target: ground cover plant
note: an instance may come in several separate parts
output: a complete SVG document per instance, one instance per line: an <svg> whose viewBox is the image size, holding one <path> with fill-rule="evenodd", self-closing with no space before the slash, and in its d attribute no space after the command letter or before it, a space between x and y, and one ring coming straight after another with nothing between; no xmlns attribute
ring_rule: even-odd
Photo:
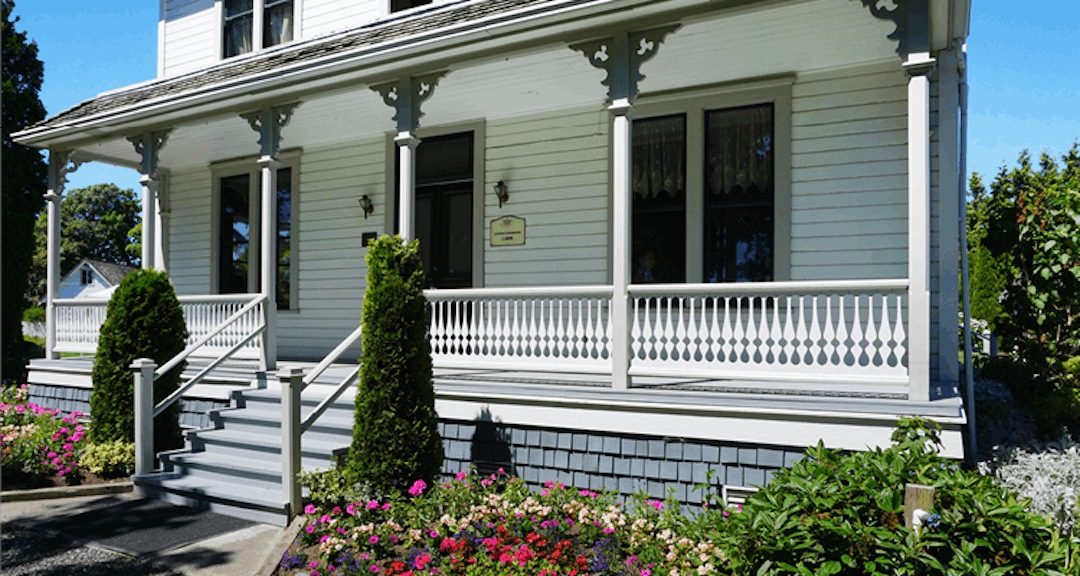
<svg viewBox="0 0 1080 576"><path fill-rule="evenodd" d="M1080 574L1080 540L1060 534L1046 517L1028 511L1028 503L990 479L936 455L939 428L931 422L903 418L895 430L893 447L848 455L820 447L808 449L806 459L777 475L769 485L750 497L741 511L726 509L711 496L703 509L690 513L677 504L639 497L620 503L612 496L550 483L538 492L530 491L520 479L460 473L454 480L433 486L417 481L405 495L341 502L348 488L336 480L320 484L320 498L307 506L308 523L279 566L278 575L311 574L460 575L513 575L574 576L590 574L648 576L816 574L923 575L1013 574L1036 575ZM930 525L918 533L904 526L903 501L906 482L932 485L936 489Z"/></svg>

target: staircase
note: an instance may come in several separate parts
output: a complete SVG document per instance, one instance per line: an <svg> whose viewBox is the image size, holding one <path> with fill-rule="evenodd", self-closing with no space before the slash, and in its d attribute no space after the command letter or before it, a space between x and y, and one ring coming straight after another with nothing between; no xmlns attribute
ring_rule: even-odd
<svg viewBox="0 0 1080 576"><path fill-rule="evenodd" d="M267 388L232 391L230 407L210 411L210 427L186 431L186 445L184 449L157 454L161 464L161 472L134 477L136 491L140 496L163 499L175 504L209 510L260 522L284 526L287 522L288 510L282 487L280 386L272 379ZM303 470L328 469L336 456L344 453L351 442L355 388L350 386L301 437L301 462ZM306 418L322 399L330 395L344 368L330 368L301 394L301 419Z"/></svg>

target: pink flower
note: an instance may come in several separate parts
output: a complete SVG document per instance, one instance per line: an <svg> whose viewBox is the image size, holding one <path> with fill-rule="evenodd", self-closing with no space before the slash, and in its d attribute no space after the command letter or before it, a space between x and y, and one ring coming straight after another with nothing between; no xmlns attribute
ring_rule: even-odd
<svg viewBox="0 0 1080 576"><path fill-rule="evenodd" d="M427 488L427 484L422 479L418 480L409 488L408 493L412 496L416 497L423 493L423 491Z"/></svg>
<svg viewBox="0 0 1080 576"><path fill-rule="evenodd" d="M603 529L603 533L608 534L610 534L614 532L614 529L609 527L608 527Z"/></svg>
<svg viewBox="0 0 1080 576"><path fill-rule="evenodd" d="M375 501L369 501L366 505L367 510L368 509L375 509L379 507L379 504Z"/></svg>
<svg viewBox="0 0 1080 576"><path fill-rule="evenodd" d="M331 538L331 534L325 534L319 539L320 544L324 543Z"/></svg>
<svg viewBox="0 0 1080 576"><path fill-rule="evenodd" d="M57 453L52 451L51 451L47 453L47 457L49 458L53 458L57 457Z"/></svg>
<svg viewBox="0 0 1080 576"><path fill-rule="evenodd" d="M65 451L69 451L69 452L74 450L74 445L70 443L66 443L62 446Z"/></svg>
<svg viewBox="0 0 1080 576"><path fill-rule="evenodd" d="M499 562L504 564L512 561L515 558L508 552L503 552L499 558Z"/></svg>
<svg viewBox="0 0 1080 576"><path fill-rule="evenodd" d="M315 529L316 529L314 525L308 525L305 529L305 531L309 534L315 533Z"/></svg>
<svg viewBox="0 0 1080 576"><path fill-rule="evenodd" d="M432 538L437 538L439 535L438 531L433 529L429 531L429 536Z"/></svg>
<svg viewBox="0 0 1080 576"><path fill-rule="evenodd" d="M310 503L304 509L305 514L312 514L316 513L317 510L315 505Z"/></svg>
<svg viewBox="0 0 1080 576"><path fill-rule="evenodd" d="M391 507L390 503L386 503L382 505L381 509L384 510L389 510Z"/></svg>
<svg viewBox="0 0 1080 576"><path fill-rule="evenodd" d="M505 475L506 473L505 471L501 466L497 471L499 475Z"/></svg>
<svg viewBox="0 0 1080 576"><path fill-rule="evenodd" d="M361 553L358 557L362 560L366 560L370 559L370 556L369 555L365 553Z"/></svg>
<svg viewBox="0 0 1080 576"><path fill-rule="evenodd" d="M379 541L379 537L376 535L371 535L368 540L370 544L377 544Z"/></svg>
<svg viewBox="0 0 1080 576"><path fill-rule="evenodd" d="M464 481L467 477L469 473L462 471L456 474L456 480L460 481Z"/></svg>
<svg viewBox="0 0 1080 576"><path fill-rule="evenodd" d="M493 483L490 479L484 478L486 479L481 480L481 484L485 486L489 486L493 484Z"/></svg>
<svg viewBox="0 0 1080 576"><path fill-rule="evenodd" d="M25 410L25 406L21 405L17 405L15 408L16 411L20 413L24 412Z"/></svg>
<svg viewBox="0 0 1080 576"><path fill-rule="evenodd" d="M645 569L641 571L641 576L651 576L651 570L647 569Z"/></svg>
<svg viewBox="0 0 1080 576"><path fill-rule="evenodd" d="M348 504L346 508L346 512L350 515L355 515L356 513L356 509L355 504L351 503L349 504Z"/></svg>
<svg viewBox="0 0 1080 576"><path fill-rule="evenodd" d="M379 572L380 570L380 568L376 565L371 565L369 569L370 572L375 573Z"/></svg>
<svg viewBox="0 0 1080 576"><path fill-rule="evenodd" d="M331 514L335 515L339 515L341 512L341 508L337 506L336 506L332 509Z"/></svg>
<svg viewBox="0 0 1080 576"><path fill-rule="evenodd" d="M320 519L319 523L326 523L330 521L331 520L331 516L327 514L324 514Z"/></svg>
<svg viewBox="0 0 1080 576"><path fill-rule="evenodd" d="M549 491L546 489L541 491L541 496L547 496L549 495Z"/></svg>

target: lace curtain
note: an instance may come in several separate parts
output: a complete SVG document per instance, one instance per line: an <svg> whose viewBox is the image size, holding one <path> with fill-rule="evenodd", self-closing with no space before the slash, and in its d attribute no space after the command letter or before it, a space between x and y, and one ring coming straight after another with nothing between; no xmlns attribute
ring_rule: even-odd
<svg viewBox="0 0 1080 576"><path fill-rule="evenodd" d="M709 112L707 118L708 140L706 152L706 170L707 186L711 194L726 197L759 197L768 195L772 185L772 111L772 104L760 106Z"/></svg>
<svg viewBox="0 0 1080 576"><path fill-rule="evenodd" d="M685 168L686 164L685 149L685 117L675 116L637 121L633 123L633 171L632 178L633 194L644 199L656 198L662 194L675 198L680 197L685 190Z"/></svg>

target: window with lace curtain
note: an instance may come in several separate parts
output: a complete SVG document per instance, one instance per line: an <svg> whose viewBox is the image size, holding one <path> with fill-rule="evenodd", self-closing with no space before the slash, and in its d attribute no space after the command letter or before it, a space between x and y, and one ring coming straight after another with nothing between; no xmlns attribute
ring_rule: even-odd
<svg viewBox="0 0 1080 576"><path fill-rule="evenodd" d="M695 102L685 112L633 120L631 283L734 282L760 282L776 280L777 178L775 103L768 103L717 108ZM662 110L678 109L678 103L653 107Z"/></svg>
<svg viewBox="0 0 1080 576"><path fill-rule="evenodd" d="M227 58L251 52L256 42L256 20L261 37L262 49L291 41L293 36L294 5L296 0L224 0L222 9L224 22L223 37L223 57Z"/></svg>

